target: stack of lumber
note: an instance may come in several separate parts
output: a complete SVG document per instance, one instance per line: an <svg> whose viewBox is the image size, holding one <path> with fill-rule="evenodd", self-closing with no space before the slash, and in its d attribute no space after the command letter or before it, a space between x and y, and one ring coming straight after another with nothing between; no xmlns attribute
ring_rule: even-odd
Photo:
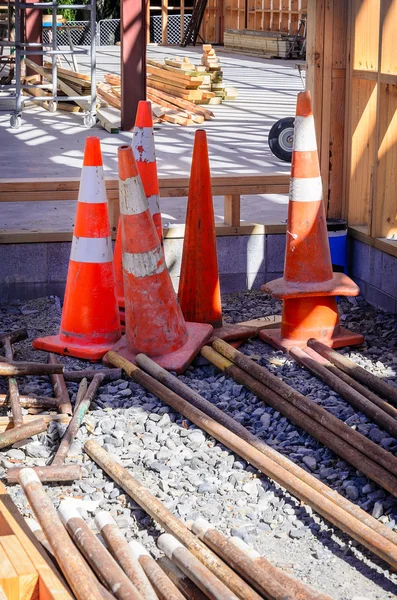
<svg viewBox="0 0 397 600"><path fill-rule="evenodd" d="M276 32L272 32L248 30L226 30L224 33L224 46L226 51L234 51L266 58L287 58L295 36ZM294 51L289 58L298 58L300 50L300 44L295 44Z"/></svg>
<svg viewBox="0 0 397 600"><path fill-rule="evenodd" d="M204 87L215 94L215 98L212 103L220 103L224 100L234 100L237 96L237 91L235 87L226 86L223 80L223 72L221 69L218 57L216 55L215 49L209 44L203 44L203 54L201 59L201 63L206 69L206 73L203 77L206 79L200 87L201 90Z"/></svg>
<svg viewBox="0 0 397 600"><path fill-rule="evenodd" d="M197 104L208 98L206 93L198 89L202 82L197 76L199 74L194 70L185 70L152 60L147 60L147 85L151 88Z"/></svg>

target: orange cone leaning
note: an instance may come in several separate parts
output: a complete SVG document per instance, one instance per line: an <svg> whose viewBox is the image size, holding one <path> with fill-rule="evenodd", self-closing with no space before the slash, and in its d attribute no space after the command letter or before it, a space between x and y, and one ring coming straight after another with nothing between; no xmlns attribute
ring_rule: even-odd
<svg viewBox="0 0 397 600"><path fill-rule="evenodd" d="M358 296L359 288L352 280L342 273L333 273L332 269L325 213L322 196L322 189L310 92L298 93L291 173L289 206L286 242L284 277L265 284L261 289L283 300L281 329L267 329L260 333L261 339L280 349L287 350L293 346L305 346L308 339L313 337L332 347L341 347L363 343L363 336L355 334L340 326L335 295Z"/></svg>
<svg viewBox="0 0 397 600"><path fill-rule="evenodd" d="M137 354L142 352L148 355L162 367L179 373L183 372L210 337L213 329L210 325L185 322L174 291L165 263L163 249L153 222L131 146L120 146L118 153L119 164L120 210L125 299L126 334L112 349L134 363Z"/></svg>
<svg viewBox="0 0 397 600"><path fill-rule="evenodd" d="M256 334L257 328L227 324L223 326L219 276L217 255L215 226L210 169L206 134L205 130L197 130L195 136L189 188L186 222L178 296L183 314L186 320L202 323L209 323L215 328L214 336L229 340L246 339Z"/></svg>
<svg viewBox="0 0 397 600"><path fill-rule="evenodd" d="M33 343L34 348L91 360L99 360L117 341L121 336L118 310L115 292L115 286L112 256L112 247L106 194L99 137L87 137L86 142L73 237L60 330L58 335L35 339Z"/></svg>
<svg viewBox="0 0 397 600"><path fill-rule="evenodd" d="M163 243L162 221L159 200L159 190L153 128L152 109L150 101L140 101L138 105L137 113L133 135L132 145L135 158L146 196L159 239ZM114 254L114 260L116 283L116 290L119 306L124 309L124 290L122 260L122 248L120 227L119 223ZM121 311L121 317L124 321L124 311Z"/></svg>

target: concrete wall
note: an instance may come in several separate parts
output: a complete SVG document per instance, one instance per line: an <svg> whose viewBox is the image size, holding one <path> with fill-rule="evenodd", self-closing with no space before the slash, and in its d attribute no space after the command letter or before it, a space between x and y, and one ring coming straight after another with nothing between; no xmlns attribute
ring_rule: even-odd
<svg viewBox="0 0 397 600"><path fill-rule="evenodd" d="M25 300L46 295L56 295L63 298L70 251L70 243L53 243L20 244L0 245L0 302L6 302L13 299ZM253 289L259 289L262 284L275 278L282 276L284 261L285 235L253 235L251 236L221 236L217 238L218 258L222 293L228 293ZM349 267L351 275L360 287L361 293L369 303L388 312L397 313L397 259L357 240L349 239ZM177 288L180 270L183 239L165 239L165 247L167 263L175 288Z"/></svg>
<svg viewBox="0 0 397 600"><path fill-rule="evenodd" d="M63 299L71 244L65 243L4 244L0 246L0 302L6 302L15 299L25 300L47 295L57 295ZM283 268L285 235L253 235L251 236L221 236L217 238L219 269L222 293L233 292L259 288L265 282L282 275ZM175 287L177 288L180 270L183 239L165 239L165 248L167 263Z"/></svg>

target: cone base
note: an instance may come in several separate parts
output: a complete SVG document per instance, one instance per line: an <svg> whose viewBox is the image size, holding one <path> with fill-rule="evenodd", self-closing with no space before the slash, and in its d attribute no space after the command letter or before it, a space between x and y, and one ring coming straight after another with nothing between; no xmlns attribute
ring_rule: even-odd
<svg viewBox="0 0 397 600"><path fill-rule="evenodd" d="M237 325L250 327L257 328L258 332L264 329L274 328L280 324L282 319L281 315L270 315L250 320L243 322L237 323Z"/></svg>
<svg viewBox="0 0 397 600"><path fill-rule="evenodd" d="M359 293L359 288L348 276L343 273L334 273L333 278L327 281L323 282L297 283L288 281L283 278L276 279L261 286L261 291L271 293L273 297L278 299L295 298L305 296L357 296Z"/></svg>
<svg viewBox="0 0 397 600"><path fill-rule="evenodd" d="M310 335L306 340L300 340L285 338L282 337L280 328L270 329L262 330L259 334L260 339L277 349L286 352L288 352L291 347L295 346L299 348L303 348L306 347L308 339L314 335ZM356 334L343 327L338 326L337 330L337 334L328 339L321 337L320 341L329 347L333 348L337 348L360 345L364 342L364 337L360 334Z"/></svg>
<svg viewBox="0 0 397 600"><path fill-rule="evenodd" d="M114 341L104 344L94 344L90 345L86 344L79 344L75 342L65 343L65 341L60 338L60 335L54 335L36 339L31 343L35 349L47 351L66 356L71 356L92 361L100 361L106 353L111 349L114 344Z"/></svg>
<svg viewBox="0 0 397 600"><path fill-rule="evenodd" d="M206 324L202 324L187 322L188 340L181 348L173 352L164 355L154 356L148 354L152 360L165 369L180 374L184 372L204 345L208 342L213 332L213 326ZM124 335L119 342L110 349L116 352L134 364L136 364L136 357L141 351L132 352L127 345L127 340ZM108 364L105 358L104 365Z"/></svg>
<svg viewBox="0 0 397 600"><path fill-rule="evenodd" d="M235 324L226 324L219 328L215 328L212 336L209 341L210 344L217 338L221 339L225 341L234 341L239 340L243 341L253 337L257 337L259 331L259 327L243 326Z"/></svg>

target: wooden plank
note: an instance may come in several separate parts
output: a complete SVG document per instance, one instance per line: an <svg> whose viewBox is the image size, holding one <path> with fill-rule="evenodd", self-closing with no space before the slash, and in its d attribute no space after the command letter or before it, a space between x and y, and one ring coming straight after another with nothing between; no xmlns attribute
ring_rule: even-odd
<svg viewBox="0 0 397 600"><path fill-rule="evenodd" d="M360 69L377 71L378 67L379 49L379 40L380 4L379 0L351 0L353 11L353 24L356 33L354 37L353 54L353 69Z"/></svg>
<svg viewBox="0 0 397 600"><path fill-rule="evenodd" d="M59 66L57 66L57 70L58 74L63 75L67 75L73 77L73 79L80 80L84 82L89 82L87 83L91 84L91 79L90 75L79 73L73 70L64 68ZM44 67L48 69L52 69L52 63L50 62L44 62Z"/></svg>
<svg viewBox="0 0 397 600"><path fill-rule="evenodd" d="M224 195L224 220L225 224L235 227L240 227L240 195L233 194L231 195Z"/></svg>
<svg viewBox="0 0 397 600"><path fill-rule="evenodd" d="M19 582L19 600L39 600L39 576L30 559L16 536L13 534L11 535L0 535L0 546L7 556L17 574Z"/></svg>
<svg viewBox="0 0 397 600"><path fill-rule="evenodd" d="M152 87L154 88L187 100L200 100L202 97L202 93L198 90L186 90L186 91L181 88L162 83L158 81L153 77L149 77L147 81L148 87Z"/></svg>
<svg viewBox="0 0 397 600"><path fill-rule="evenodd" d="M39 576L39 596L40 600L74 600L64 580L53 564L49 560L45 552L30 530L17 508L8 494L4 485L0 481L0 534L9 535L11 531L17 538L23 548L33 564Z"/></svg>
<svg viewBox="0 0 397 600"><path fill-rule="evenodd" d="M13 566L2 547L0 547L0 585L4 591L8 600L19 600L19 580L18 575Z"/></svg>
<svg viewBox="0 0 397 600"><path fill-rule="evenodd" d="M318 148L322 148L321 137L322 111L323 103L323 84L324 62L324 31L325 9L325 0L308 0L308 13L309 15L307 27L306 66L306 88L311 92L314 118L315 120L317 143Z"/></svg>
<svg viewBox="0 0 397 600"><path fill-rule="evenodd" d="M389 240L382 238L375 238L370 236L367 232L367 228L358 226L349 226L348 233L351 237L366 244L376 248L390 255L397 257L397 241Z"/></svg>

